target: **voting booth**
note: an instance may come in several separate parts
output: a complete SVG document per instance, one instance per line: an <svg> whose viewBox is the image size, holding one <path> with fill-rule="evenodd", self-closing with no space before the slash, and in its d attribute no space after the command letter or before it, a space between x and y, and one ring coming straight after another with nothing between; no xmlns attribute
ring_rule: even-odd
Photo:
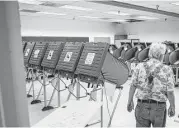
<svg viewBox="0 0 179 128"><path fill-rule="evenodd" d="M169 65L170 65L169 57L172 52L173 52L175 48L173 44L166 44L167 47L166 52L164 58L164 64Z"/></svg>
<svg viewBox="0 0 179 128"><path fill-rule="evenodd" d="M75 78L75 74L74 73L80 57L81 55L81 51L82 53L84 43L80 42L67 42L65 46L62 53L60 58L56 67L56 70L59 71L60 75L64 77L67 77L72 79Z"/></svg>
<svg viewBox="0 0 179 128"><path fill-rule="evenodd" d="M120 58L125 59L125 54L128 50L132 48L132 44L128 43L124 43L123 45L122 43L120 48L115 50L114 52L114 56L117 58Z"/></svg>
<svg viewBox="0 0 179 128"><path fill-rule="evenodd" d="M64 43L60 42L52 42L50 43L49 43L47 48L42 62L41 65L44 69L45 71L51 74L54 74L55 73L55 69L59 59L64 47Z"/></svg>
<svg viewBox="0 0 179 128"><path fill-rule="evenodd" d="M48 127L49 126L61 127L70 126L87 127L93 125L88 123L91 117L100 109L101 113L101 117L100 121L94 123L101 123L101 127L103 127L103 96L104 95L103 91L106 86L111 86L113 83L119 91L119 94L116 101L109 120L108 127L111 125L111 122L121 94L122 86L127 80L129 71L127 66L124 61L116 59L112 54L108 52L109 44L105 43L80 43L76 42L74 43L66 43L61 54L58 62L55 69L55 74L58 74L58 81L61 80L61 77L67 77L73 80L72 85L77 87L77 97L69 87L70 86L66 86L69 90L70 94L71 94L78 99L67 102L57 109L51 114L38 123L39 124L35 125L39 127L44 126ZM80 82L82 82L94 84L94 89L90 92L86 92L86 96L80 96L80 87L85 88ZM99 90L101 91L101 99L99 103L93 101L96 101L94 93ZM85 97L90 96L91 101L79 100ZM104 84L107 82L111 83L110 85ZM85 106L83 109L79 107ZM88 114L86 110L90 110ZM96 86L99 85L99 87Z"/></svg>
<svg viewBox="0 0 179 128"><path fill-rule="evenodd" d="M41 102L40 100L36 100L35 97L34 82L35 81L40 79L40 75L41 77L43 72L41 71L43 70L41 66L41 63L43 59L44 55L48 45L48 43L44 42L36 42L30 57L29 61L29 65L28 65L29 67L32 71L32 84L31 84L33 91L33 99L31 103L32 104L40 103Z"/></svg>
<svg viewBox="0 0 179 128"><path fill-rule="evenodd" d="M79 61L79 59L81 55L84 45L84 43L82 42L68 42L64 47L64 49L60 58L56 67L56 71L58 71L59 76L66 78L67 78L71 79L71 83L70 85L66 85L66 89L68 89L69 93L68 97L67 98L67 102L70 98L72 94L75 98L76 97L73 93L76 82L76 77L75 73L77 65Z"/></svg>
<svg viewBox="0 0 179 128"><path fill-rule="evenodd" d="M35 45L35 42L27 42L26 47L24 51L24 63L25 67L28 67L30 58Z"/></svg>
<svg viewBox="0 0 179 128"><path fill-rule="evenodd" d="M39 97L41 93L43 87L44 102L44 106L42 110L44 110L42 111L48 110L47 104L46 91L46 86L50 84L48 83L47 85L47 80L49 75L54 75L55 73L55 69L60 56L64 46L64 43L60 42L49 42L48 44L44 43L39 45L38 47L40 51L41 49L41 53L38 53L42 55L39 59L40 61L42 58L42 62L41 62L40 66L42 70L41 76L43 77L43 83L41 83L42 85L40 89L36 98L31 103L33 104L42 102L41 101L40 99L39 101ZM49 81L49 82L54 85L51 85L55 88L56 86L56 82L52 80L55 80L53 79ZM36 49L38 50L37 47Z"/></svg>
<svg viewBox="0 0 179 128"><path fill-rule="evenodd" d="M173 65L177 65L179 60L179 48L177 49L172 52L171 53L169 57L169 62Z"/></svg>
<svg viewBox="0 0 179 128"><path fill-rule="evenodd" d="M123 45L122 44L123 50L122 49L121 54L120 58L125 59L125 53L132 48L132 44L128 43L127 43Z"/></svg>
<svg viewBox="0 0 179 128"><path fill-rule="evenodd" d="M144 44L137 44L135 45L130 49L127 51L126 50L125 57L124 55L125 60L132 62L137 62L138 60L138 56L139 52L140 52L145 48Z"/></svg>
<svg viewBox="0 0 179 128"><path fill-rule="evenodd" d="M139 62L143 62L148 60L149 58L148 54L149 52L150 47L148 47L144 49L138 53L138 55L137 59Z"/></svg>
<svg viewBox="0 0 179 128"><path fill-rule="evenodd" d="M127 65L123 62L125 61L121 61L116 58L111 54L108 52L109 44L105 43L86 43L85 45L82 53L76 70L75 73L77 76L78 88L80 88L80 86L84 88L80 83L80 81L94 84L94 87L90 94L88 91L86 95L90 95L90 100L92 100L96 101L96 91L100 90L102 91L101 94L102 94L101 99L101 103L103 100L103 89L105 82L109 82L113 84L116 84L116 86L119 90L123 89L121 85L125 83L127 81L128 77L129 69L128 71ZM117 105L120 95L121 92L119 92L119 96L112 113L113 113L110 118L110 120L108 125L110 126L113 116L115 109L115 108ZM101 113L101 126L103 125L103 121L102 119L103 113ZM101 88L97 88L99 84ZM82 98L79 94L78 98ZM103 106L101 106L101 111L103 108Z"/></svg>
<svg viewBox="0 0 179 128"><path fill-rule="evenodd" d="M26 41L22 41L22 43L23 53L24 53L27 43Z"/></svg>
<svg viewBox="0 0 179 128"><path fill-rule="evenodd" d="M29 66L35 69L37 69L41 70L42 69L41 64L42 61L46 50L48 45L48 43L44 42L36 42L36 43L33 50L31 57L30 55Z"/></svg>
<svg viewBox="0 0 179 128"><path fill-rule="evenodd" d="M171 52L171 54L169 56L169 61L171 65L173 68L174 70L175 68L175 75L176 73L175 78L175 86L178 86L179 84L179 77L178 79L179 75L178 77L179 69L178 71L179 65L179 49L178 47L175 51Z"/></svg>
<svg viewBox="0 0 179 128"><path fill-rule="evenodd" d="M60 54L56 55L54 55L58 57L57 61L54 62L57 63L53 66L55 73L54 71L55 79L55 85L53 85L54 88L49 102L48 105L46 103L43 111L49 110L54 108L55 107L51 106L51 102L54 96L55 91L57 91L58 95L58 106L59 108L61 104L60 101L60 92L61 92L69 88L69 86L73 86L75 84L74 79L75 77L74 72L75 70L81 54L81 52L83 48L83 43L81 42L68 42L64 44L63 43L63 47L61 46L60 48L61 50ZM67 86L65 82L61 79L62 77L69 78L73 81L72 82L71 84ZM60 84L60 80L65 86L65 88L63 89L61 89ZM68 97L68 100L70 97L71 92ZM46 67L45 69L47 69ZM53 82L51 83L53 84Z"/></svg>
<svg viewBox="0 0 179 128"><path fill-rule="evenodd" d="M30 80L32 77L32 70L33 69L29 68L29 61L33 50L35 45L35 42L28 42L27 41L26 46L23 53L24 53L23 58L24 56L24 63L26 74L26 82L30 82ZM28 97L32 97L32 95L30 94L32 87L32 85L28 91L27 96ZM24 45L25 47L25 44Z"/></svg>

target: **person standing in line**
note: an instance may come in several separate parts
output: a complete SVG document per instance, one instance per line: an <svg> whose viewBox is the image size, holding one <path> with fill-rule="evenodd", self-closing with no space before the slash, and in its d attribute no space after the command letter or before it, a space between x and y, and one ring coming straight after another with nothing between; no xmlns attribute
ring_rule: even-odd
<svg viewBox="0 0 179 128"><path fill-rule="evenodd" d="M137 104L135 110L136 127L151 127L151 125L154 127L165 127L166 125L166 117L167 113L166 102L168 98L170 105L168 111L168 116L172 118L175 114L175 107L174 86L174 77L172 68L168 66L163 64L164 55L166 51L166 45L161 43L154 43L150 46L149 55L149 59L147 62L139 63L134 70L131 81L132 82L130 88L128 100L127 109L130 113L134 108L133 97L135 93L136 89L137 91L136 96L137 100Z"/></svg>

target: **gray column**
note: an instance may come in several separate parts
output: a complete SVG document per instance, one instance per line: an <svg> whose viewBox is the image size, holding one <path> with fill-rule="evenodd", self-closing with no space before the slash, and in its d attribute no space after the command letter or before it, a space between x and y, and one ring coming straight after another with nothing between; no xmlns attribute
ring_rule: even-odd
<svg viewBox="0 0 179 128"><path fill-rule="evenodd" d="M0 90L1 94L0 96L2 104L0 105L0 109L4 113L0 112L1 116L0 118L1 124L4 120L6 128L7 127L21 127L25 126L28 127L29 125L29 118L27 102L26 96L25 81L25 74L23 66L23 53L22 48L21 33L20 28L21 30L19 11L19 6L17 1L0 1Z"/></svg>

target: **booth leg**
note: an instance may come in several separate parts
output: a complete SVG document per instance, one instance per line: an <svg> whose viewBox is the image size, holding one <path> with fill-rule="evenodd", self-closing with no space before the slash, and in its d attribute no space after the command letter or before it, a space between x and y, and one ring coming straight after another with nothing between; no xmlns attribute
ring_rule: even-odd
<svg viewBox="0 0 179 128"><path fill-rule="evenodd" d="M50 107L52 100L56 91L57 84L56 84L54 89L53 90L51 97L48 104L48 107ZM53 108L52 105L51 107Z"/></svg>
<svg viewBox="0 0 179 128"><path fill-rule="evenodd" d="M57 86L57 82L56 80L55 85L53 85L53 82L51 83L54 88L51 96L48 104L48 107L50 107L52 100L56 91ZM57 79L58 79L58 78L57 77Z"/></svg>
<svg viewBox="0 0 179 128"><path fill-rule="evenodd" d="M77 82L76 88L77 98L75 99L80 100L80 84L78 80Z"/></svg>
<svg viewBox="0 0 179 128"><path fill-rule="evenodd" d="M36 99L35 98L35 93L34 84L34 80L32 80L32 84L33 94L33 101L30 103L33 104L41 103L41 101Z"/></svg>
<svg viewBox="0 0 179 128"><path fill-rule="evenodd" d="M61 101L60 92L61 94L60 89L60 79L57 80L58 92L58 107L62 106L61 105ZM59 76L59 75L58 74L58 76Z"/></svg>
<svg viewBox="0 0 179 128"><path fill-rule="evenodd" d="M95 100L96 102L97 98L97 91L96 90L98 85L97 84L93 84L93 89L91 93L90 101L93 100Z"/></svg>
<svg viewBox="0 0 179 128"><path fill-rule="evenodd" d="M101 128L103 127L103 92L104 94L103 90L104 91L102 87L101 92Z"/></svg>
<svg viewBox="0 0 179 128"><path fill-rule="evenodd" d="M72 83L68 86L70 89L70 86L72 86L71 89L71 93L72 91L73 93L74 89L76 82L75 83L72 79ZM69 101L71 96L71 94L70 92L67 98L67 101Z"/></svg>
<svg viewBox="0 0 179 128"><path fill-rule="evenodd" d="M43 74L43 81L44 95L44 108L43 106L42 111L46 111L51 109L51 106L50 109L47 105L47 100L46 91L46 87L45 83L46 85L45 74ZM44 71L44 73L45 73L45 72Z"/></svg>
<svg viewBox="0 0 179 128"><path fill-rule="evenodd" d="M32 84L33 94L33 100L35 100L35 93L34 84L34 80L32 80Z"/></svg>
<svg viewBox="0 0 179 128"><path fill-rule="evenodd" d="M178 79L179 79L178 76L178 66L176 69L176 78L175 87L178 87L179 86Z"/></svg>
<svg viewBox="0 0 179 128"><path fill-rule="evenodd" d="M43 87L42 85L36 98L37 101L39 98Z"/></svg>
<svg viewBox="0 0 179 128"><path fill-rule="evenodd" d="M121 89L119 89L119 93L116 101L114 107L112 111L112 113L110 117L109 122L107 128L109 128L111 125L114 114L118 104L121 94Z"/></svg>
<svg viewBox="0 0 179 128"><path fill-rule="evenodd" d="M30 93L32 89L32 83L27 94L28 99L30 97L32 97L32 95L30 95Z"/></svg>

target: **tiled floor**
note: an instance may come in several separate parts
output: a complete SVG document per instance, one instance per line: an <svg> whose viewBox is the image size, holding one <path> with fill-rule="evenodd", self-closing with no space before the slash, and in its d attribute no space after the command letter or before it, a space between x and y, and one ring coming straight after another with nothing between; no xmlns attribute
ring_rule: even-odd
<svg viewBox="0 0 179 128"><path fill-rule="evenodd" d="M127 102L128 97L129 87L130 80L128 80L124 86L123 84L122 96L121 94L120 100L117 107L112 123L111 127L135 127L135 124L134 111L130 112L132 113L127 112L126 108ZM43 102L39 104L31 105L30 103L32 100L32 98L28 98L29 113L30 117L30 123L32 127L34 125L42 119L47 116L52 112L55 110L53 110L42 112L41 110L43 107ZM175 88L176 106L176 116L172 118L167 117L167 127L179 127L179 123L174 122L175 119L177 119L177 115L179 114L179 100L177 99L179 96L179 88ZM104 126L108 126L107 125L109 119L106 102L104 101L105 106L104 107ZM66 99L67 99L68 91L64 91L62 92L61 93L61 104L65 103ZM52 92L53 91L53 87L50 85L48 86L47 87L47 99L49 99ZM99 109L99 112L95 114L93 118L93 119L88 123L93 122L99 119L100 111ZM57 92L54 97L52 102L52 106L57 106ZM37 81L35 84L35 92L37 93L40 87L40 85ZM118 90L117 89L114 96L114 101L116 100L118 94ZM109 110L110 108L110 111L114 104L114 102L112 104L109 100ZM65 83L69 84L71 82L64 79ZM72 96L70 100L75 100L74 96L73 98ZM43 100L43 95L42 96L41 94L40 99ZM96 127L101 126L98 124L96 125L93 126ZM84 92L85 91L81 90L82 96ZM88 85L83 83L84 87ZM31 86L27 85L27 89ZM63 89L63 85L61 83L61 85ZM88 100L88 98L85 99ZM105 96L104 99L106 98Z"/></svg>

